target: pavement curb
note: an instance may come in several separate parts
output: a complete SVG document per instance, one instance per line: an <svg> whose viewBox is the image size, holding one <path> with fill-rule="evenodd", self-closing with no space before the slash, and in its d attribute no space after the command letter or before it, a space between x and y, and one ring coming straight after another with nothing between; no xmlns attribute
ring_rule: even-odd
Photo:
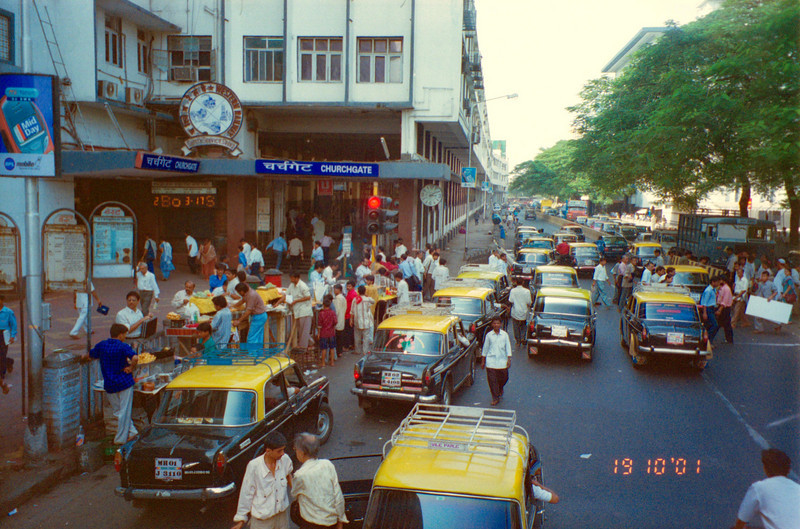
<svg viewBox="0 0 800 529"><path fill-rule="evenodd" d="M19 508L33 498L46 492L76 473L78 469L76 454L72 448L59 453L49 455L41 466L28 468L22 467L0 471L0 519L7 517L11 511Z"/></svg>

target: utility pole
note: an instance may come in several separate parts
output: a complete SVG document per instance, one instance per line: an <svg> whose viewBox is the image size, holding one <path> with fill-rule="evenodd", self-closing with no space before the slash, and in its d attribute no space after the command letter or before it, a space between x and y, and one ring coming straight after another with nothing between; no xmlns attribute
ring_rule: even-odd
<svg viewBox="0 0 800 529"><path fill-rule="evenodd" d="M42 256L41 249L38 177L26 177L25 182L26 214L25 246L27 250L26 303L28 314L27 340L28 378L28 407L27 426L24 436L24 452L27 460L31 462L41 461L47 455L47 444L46 427L43 419L42 376L43 343L40 329L42 318Z"/></svg>

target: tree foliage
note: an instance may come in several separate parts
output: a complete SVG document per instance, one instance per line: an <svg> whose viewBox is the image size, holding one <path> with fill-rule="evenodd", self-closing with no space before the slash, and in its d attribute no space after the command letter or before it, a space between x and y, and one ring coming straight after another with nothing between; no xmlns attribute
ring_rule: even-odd
<svg viewBox="0 0 800 529"><path fill-rule="evenodd" d="M720 188L741 190L740 212L744 215L751 188L765 194L784 187L792 213L791 231L795 243L800 215L800 176L797 171L800 158L800 71L798 60L798 29L800 25L800 4L795 0L727 0L722 7L696 22L679 27L674 24L656 43L641 49L619 77L598 79L588 82L581 93L582 103L573 108L575 130L582 136L572 143L570 172L584 175L590 189L609 195L626 194L632 183L680 206L694 207L710 192Z"/></svg>

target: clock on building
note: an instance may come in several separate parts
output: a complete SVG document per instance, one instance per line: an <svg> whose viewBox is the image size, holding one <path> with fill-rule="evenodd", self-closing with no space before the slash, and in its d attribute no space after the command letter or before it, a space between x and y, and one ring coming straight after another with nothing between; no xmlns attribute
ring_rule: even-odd
<svg viewBox="0 0 800 529"><path fill-rule="evenodd" d="M420 192L420 200L424 205L432 207L438 205L442 201L443 195L442 189L436 184L430 184L423 187Z"/></svg>

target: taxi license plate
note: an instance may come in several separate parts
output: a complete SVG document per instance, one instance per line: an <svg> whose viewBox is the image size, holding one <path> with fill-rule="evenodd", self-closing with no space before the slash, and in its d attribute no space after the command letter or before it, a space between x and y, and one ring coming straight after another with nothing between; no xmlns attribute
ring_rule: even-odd
<svg viewBox="0 0 800 529"><path fill-rule="evenodd" d="M684 333L668 332L667 335L667 344L674 345L684 345Z"/></svg>
<svg viewBox="0 0 800 529"><path fill-rule="evenodd" d="M588 266L593 266L595 264L593 260L586 260L585 259L584 264Z"/></svg>
<svg viewBox="0 0 800 529"><path fill-rule="evenodd" d="M182 479L182 459L178 458L155 458L155 479L167 481L180 480Z"/></svg>
<svg viewBox="0 0 800 529"><path fill-rule="evenodd" d="M381 385L388 387L401 387L401 373L394 371L383 371L382 374Z"/></svg>
<svg viewBox="0 0 800 529"><path fill-rule="evenodd" d="M699 293L695 292L690 292L690 296L695 302L699 302L701 297Z"/></svg>
<svg viewBox="0 0 800 529"><path fill-rule="evenodd" d="M523 273L527 274L531 272L531 267L523 267L522 270Z"/></svg>
<svg viewBox="0 0 800 529"><path fill-rule="evenodd" d="M568 335L568 330L566 326L553 325L551 331L551 335L554 337L567 337Z"/></svg>

